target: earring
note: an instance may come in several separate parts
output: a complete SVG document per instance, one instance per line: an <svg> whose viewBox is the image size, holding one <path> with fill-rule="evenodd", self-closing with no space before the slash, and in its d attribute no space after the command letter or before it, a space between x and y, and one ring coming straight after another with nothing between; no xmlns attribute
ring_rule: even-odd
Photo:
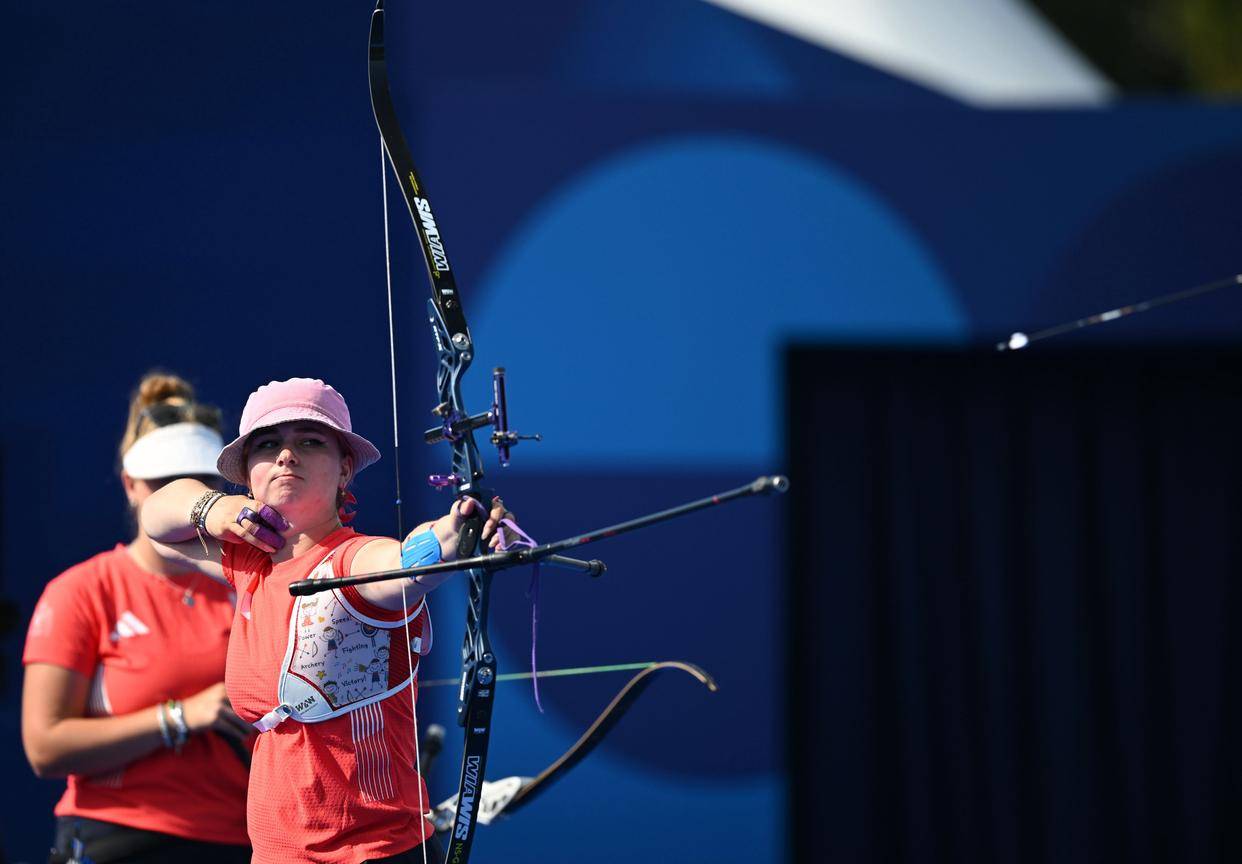
<svg viewBox="0 0 1242 864"><path fill-rule="evenodd" d="M337 504L339 517L342 524L347 524L354 519L355 513L351 506L358 503L354 495L342 487L338 489Z"/></svg>

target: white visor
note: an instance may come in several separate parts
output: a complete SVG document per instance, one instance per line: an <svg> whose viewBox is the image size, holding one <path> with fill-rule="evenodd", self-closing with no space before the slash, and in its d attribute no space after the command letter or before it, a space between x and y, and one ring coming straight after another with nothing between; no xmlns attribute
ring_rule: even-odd
<svg viewBox="0 0 1242 864"><path fill-rule="evenodd" d="M147 480L178 476L197 475L220 476L216 466L218 456L223 447L223 439L217 431L198 423L182 422L157 428L136 441L125 454L122 460L123 469L131 478Z"/></svg>

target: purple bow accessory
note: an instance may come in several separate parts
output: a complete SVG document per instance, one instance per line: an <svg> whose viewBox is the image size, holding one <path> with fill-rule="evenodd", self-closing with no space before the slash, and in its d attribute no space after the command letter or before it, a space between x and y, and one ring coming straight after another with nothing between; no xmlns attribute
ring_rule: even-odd
<svg viewBox="0 0 1242 864"><path fill-rule="evenodd" d="M277 531L282 530L287 530L290 524L272 507L265 505L257 512L248 507L243 507L236 518L236 523L242 526L247 519L256 526L254 537L278 550L284 547L286 541ZM284 527L279 529L274 527L276 524Z"/></svg>
<svg viewBox="0 0 1242 864"><path fill-rule="evenodd" d="M289 529L290 525L278 511L270 505L264 504L258 512L258 518L279 533Z"/></svg>
<svg viewBox="0 0 1242 864"><path fill-rule="evenodd" d="M531 653L531 673L535 702L540 713L544 713L539 692L537 666L537 634L540 566L536 561L532 566L532 575L526 596L532 600ZM511 519L504 519L497 528L499 539L498 547L500 551L507 551L514 547L533 548L538 544Z"/></svg>

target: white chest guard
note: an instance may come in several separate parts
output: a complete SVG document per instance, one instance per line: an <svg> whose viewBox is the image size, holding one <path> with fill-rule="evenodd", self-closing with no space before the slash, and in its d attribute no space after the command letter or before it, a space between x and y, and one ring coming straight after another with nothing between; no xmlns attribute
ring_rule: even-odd
<svg viewBox="0 0 1242 864"><path fill-rule="evenodd" d="M267 732L289 718L305 723L322 722L392 696L409 686L417 670L420 656L430 652L432 633L425 597L407 616L393 620L383 620L366 615L353 606L340 588L296 598L289 623L288 645L278 681L278 705L253 724L261 732ZM310 573L310 579L330 579L335 576L333 561L337 546ZM406 647L406 627L410 644Z"/></svg>

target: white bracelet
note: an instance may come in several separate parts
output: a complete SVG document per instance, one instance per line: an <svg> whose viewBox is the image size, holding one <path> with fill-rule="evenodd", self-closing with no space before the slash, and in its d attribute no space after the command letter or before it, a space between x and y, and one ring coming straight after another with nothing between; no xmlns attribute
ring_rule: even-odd
<svg viewBox="0 0 1242 864"><path fill-rule="evenodd" d="M178 700L169 700L166 704L169 718L176 730L176 739L174 745L175 751L179 753L188 738L189 730L185 721L182 703Z"/></svg>

